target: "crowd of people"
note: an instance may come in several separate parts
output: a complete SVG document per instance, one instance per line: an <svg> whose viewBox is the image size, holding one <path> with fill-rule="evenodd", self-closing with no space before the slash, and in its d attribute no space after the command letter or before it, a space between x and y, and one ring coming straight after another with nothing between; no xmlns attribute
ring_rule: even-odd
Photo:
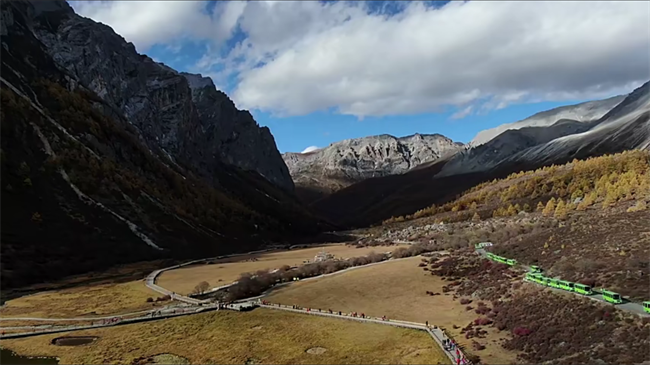
<svg viewBox="0 0 650 365"><path fill-rule="evenodd" d="M350 317L366 319L373 319L373 318L366 316L365 313L352 312L348 313L344 313L340 311L336 312L329 309L325 312L327 313L342 316L346 316ZM294 305L289 306L285 306L292 309L297 310L303 310L307 312L313 312L312 308L308 307L307 308ZM264 305L275 306L276 304L273 304L265 300L261 300L260 303ZM390 320L385 315L380 318L375 319L380 319L384 321ZM315 309L320 313L324 313L321 308ZM282 306L281 304L277 304L278 307Z"/></svg>

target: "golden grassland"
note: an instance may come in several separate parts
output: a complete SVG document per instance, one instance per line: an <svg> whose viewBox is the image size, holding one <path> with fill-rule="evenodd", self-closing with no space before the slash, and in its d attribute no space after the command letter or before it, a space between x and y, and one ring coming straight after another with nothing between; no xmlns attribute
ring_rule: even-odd
<svg viewBox="0 0 650 365"><path fill-rule="evenodd" d="M187 294L191 293L199 282L206 281L213 287L229 284L237 280L242 273L253 272L260 270L280 268L284 265L299 266L306 260L311 260L322 250L341 258L347 258L365 256L373 252L379 253L390 252L399 247L406 247L402 245L369 247L358 248L341 244L334 244L311 248L285 251L281 251L241 256L220 260L213 264L208 265L204 264L195 265L184 268L163 272L159 277L157 283L164 288L178 293ZM250 261L253 257L259 261Z"/></svg>
<svg viewBox="0 0 650 365"><path fill-rule="evenodd" d="M88 286L38 293L7 301L5 305L0 310L0 317L70 318L75 317L108 315L132 312L153 308L153 303L145 303L148 297L156 298L159 294L147 288L142 280L123 283ZM168 302L162 302L158 305L170 304Z"/></svg>
<svg viewBox="0 0 650 365"><path fill-rule="evenodd" d="M93 363L130 364L143 357L169 353L187 358L191 363L216 364L234 363L299 364L429 364L450 363L443 352L425 332L377 324L372 324L259 308L251 312L218 311L158 321L62 334L45 335L26 338L0 341L1 345L21 355L34 356L55 356L60 358L60 363L70 364ZM73 347L52 346L51 342L55 337L68 336L97 336L101 338L90 344ZM320 347L328 350L320 355L306 353L309 348Z"/></svg>
<svg viewBox="0 0 650 365"><path fill-rule="evenodd" d="M442 327L471 352L471 340L467 340L460 334L460 328L464 327L471 321L479 317L474 311L466 311L465 306L445 295L429 296L425 291L442 292L444 281L417 266L421 257L412 258L359 269L320 279L294 283L279 289L267 298L269 302L348 312L353 311L379 317L385 315L390 318L423 323L427 320L430 324ZM514 361L516 354L505 350L498 343L504 336L492 328L484 327L489 332L485 339L476 340L485 345L487 349L475 353L481 357L482 362L504 364ZM455 324L459 329L452 329Z"/></svg>

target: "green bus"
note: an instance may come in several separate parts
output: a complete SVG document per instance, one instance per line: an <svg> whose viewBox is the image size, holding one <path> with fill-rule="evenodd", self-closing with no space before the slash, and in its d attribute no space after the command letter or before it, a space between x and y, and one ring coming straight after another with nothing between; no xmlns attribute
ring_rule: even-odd
<svg viewBox="0 0 650 365"><path fill-rule="evenodd" d="M621 295L617 293L605 290L602 290L602 295L605 300L605 301L616 304L619 304L623 302Z"/></svg>
<svg viewBox="0 0 650 365"><path fill-rule="evenodd" d="M558 284L560 288L561 289L569 291L574 291L574 283L567 281L562 280L558 280Z"/></svg>
<svg viewBox="0 0 650 365"><path fill-rule="evenodd" d="M537 278L535 277L533 273L529 272L530 273L526 273L525 278L526 280L530 281L537 282Z"/></svg>
<svg viewBox="0 0 650 365"><path fill-rule="evenodd" d="M552 278L548 278L547 283L548 286L555 288L560 289L560 285L559 284L560 280L558 279Z"/></svg>
<svg viewBox="0 0 650 365"><path fill-rule="evenodd" d="M486 247L488 247L494 245L490 242L482 242L475 244L475 248L480 249Z"/></svg>
<svg viewBox="0 0 650 365"><path fill-rule="evenodd" d="M530 272L526 274L526 278L530 281L543 285L545 285L545 281L543 276L540 274L534 273L530 273Z"/></svg>
<svg viewBox="0 0 650 365"><path fill-rule="evenodd" d="M646 313L650 313L650 301L644 301L643 304L643 308Z"/></svg>
<svg viewBox="0 0 650 365"><path fill-rule="evenodd" d="M574 291L580 294L587 295L592 295L593 293L591 286L586 285L578 283L574 283Z"/></svg>
<svg viewBox="0 0 650 365"><path fill-rule="evenodd" d="M510 266L513 266L517 264L517 261L514 259L506 259L506 262L505 263Z"/></svg>

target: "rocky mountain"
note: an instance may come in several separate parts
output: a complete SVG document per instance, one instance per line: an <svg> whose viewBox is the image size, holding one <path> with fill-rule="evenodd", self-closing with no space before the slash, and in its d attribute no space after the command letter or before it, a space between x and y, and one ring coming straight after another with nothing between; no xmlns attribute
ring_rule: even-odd
<svg viewBox="0 0 650 365"><path fill-rule="evenodd" d="M454 156L438 175L447 176L480 171L488 171L501 166L520 164L530 165L549 164L574 156L589 157L592 153L597 154L597 148L592 150L587 146L591 144L604 145L605 152L612 153L628 149L643 148L645 139L649 136L646 128L650 127L647 120L649 92L646 83L622 99L618 97L565 107L564 111L553 110L537 114L525 120L528 124L537 126L521 127L523 120L517 129L509 129L486 142ZM532 123L536 120L552 120L552 118L540 119L539 115L577 115L584 111L591 111L592 114L582 113L582 120L562 119L546 126L541 123ZM588 121L584 115L597 115L602 114L601 118ZM629 133L629 127L638 133ZM619 101L618 103L611 105L612 101ZM603 113L605 106L610 107Z"/></svg>
<svg viewBox="0 0 650 365"><path fill-rule="evenodd" d="M587 123L592 122L602 117L615 106L624 100L625 95L621 95L602 100L591 101L578 104L560 107L538 113L532 116L517 122L503 124L491 129L484 130L478 133L468 145L471 147L476 147L482 145L508 130L518 130L523 128L552 126L563 120L569 120L581 123Z"/></svg>
<svg viewBox="0 0 650 365"><path fill-rule="evenodd" d="M567 163L575 158L580 159L632 149L650 149L650 81L635 90L615 105L611 104L612 99L608 99L600 105L612 105L607 111L599 110L595 115L602 114L600 118L593 120L583 118L579 120L561 119L543 126L531 126L514 129L509 129L484 143L431 163L426 163L401 175L368 179L338 191L316 202L311 206L320 214L341 225L354 227L375 224L393 216L407 215L428 206L449 201L462 192L482 182L504 177L511 173L538 168L546 165ZM599 101L589 105L599 105Z"/></svg>
<svg viewBox="0 0 650 365"><path fill-rule="evenodd" d="M260 128L247 111L238 111L231 100L222 92L218 91L210 80L199 75L182 74L145 56L137 53L133 44L127 42L109 27L76 15L66 2L60 1L49 2L34 1L34 18L33 30L36 38L44 44L46 52L62 67L83 85L99 95L103 100L121 111L129 122L136 127L149 147L159 146L174 159L184 160L196 167L204 177L209 178L215 161L225 162L249 170L255 171L286 190L293 190L292 181L278 151L268 128ZM45 16L48 22L40 21Z"/></svg>
<svg viewBox="0 0 650 365"><path fill-rule="evenodd" d="M178 72L136 52L135 48L107 26L79 16L63 1L17 1L1 2L1 111L2 128L0 153L2 201L2 285L4 289L109 267L118 263L165 258L187 258L250 249L274 241L284 241L332 229L303 208L292 193L293 183L268 129L259 127L248 112L237 110L232 101L207 78Z"/></svg>
<svg viewBox="0 0 650 365"><path fill-rule="evenodd" d="M421 164L434 161L447 156L452 155L464 149L464 145L438 134L426 135L416 134L404 137L396 137L384 134L375 136L339 141L323 148L307 153L283 153L283 158L297 187L297 192L306 201L312 201L330 193L360 181L370 178L399 174L403 173Z"/></svg>

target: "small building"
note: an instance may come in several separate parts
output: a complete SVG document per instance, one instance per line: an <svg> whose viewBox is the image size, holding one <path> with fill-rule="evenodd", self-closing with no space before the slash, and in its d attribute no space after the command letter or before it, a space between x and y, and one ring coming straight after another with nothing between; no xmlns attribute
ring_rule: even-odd
<svg viewBox="0 0 650 365"><path fill-rule="evenodd" d="M314 262L321 262L325 261L332 260L335 258L334 255L326 252L323 249L321 252L317 254L314 258Z"/></svg>

